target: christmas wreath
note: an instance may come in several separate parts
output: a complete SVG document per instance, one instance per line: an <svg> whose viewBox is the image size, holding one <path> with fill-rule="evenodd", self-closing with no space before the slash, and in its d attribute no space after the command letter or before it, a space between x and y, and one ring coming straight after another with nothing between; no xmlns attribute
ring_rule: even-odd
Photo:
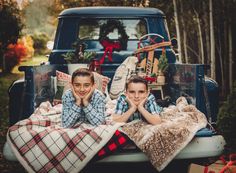
<svg viewBox="0 0 236 173"><path fill-rule="evenodd" d="M106 24L105 22L100 28L99 40L100 44L104 47L104 54L102 58L100 60L100 64L103 64L104 61L107 54L108 54L108 59L111 63L112 61L112 53L114 50L118 51L127 49L127 46L128 36L126 33L124 25L119 21L117 20L108 20ZM109 39L108 34L114 31L114 29L117 29L118 31L119 36L118 40L112 41L114 40Z"/></svg>

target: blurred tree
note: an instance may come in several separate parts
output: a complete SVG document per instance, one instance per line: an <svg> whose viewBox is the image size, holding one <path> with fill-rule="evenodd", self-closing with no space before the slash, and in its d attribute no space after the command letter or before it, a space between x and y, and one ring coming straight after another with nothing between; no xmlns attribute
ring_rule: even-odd
<svg viewBox="0 0 236 173"><path fill-rule="evenodd" d="M19 39L18 38L18 43L23 45L25 46L27 51L27 55L24 60L27 60L33 57L34 53L34 46L33 48L34 42L31 36L30 35L26 35L24 36Z"/></svg>
<svg viewBox="0 0 236 173"><path fill-rule="evenodd" d="M49 53L46 51L48 51L46 46L48 41L50 40L49 36L45 33L38 33L36 32L31 36L33 40L33 46L35 51L36 52L34 53L39 55Z"/></svg>
<svg viewBox="0 0 236 173"><path fill-rule="evenodd" d="M5 68L5 72L7 73L11 73L12 69L17 65L19 64L21 60L27 56L27 49L23 44L19 43L15 44L9 44L7 47L7 49L5 53L4 54L5 61L6 63Z"/></svg>
<svg viewBox="0 0 236 173"><path fill-rule="evenodd" d="M2 0L0 3L0 28L0 64L2 68L3 72L5 72L5 60L3 56L6 50L8 45L11 43L16 43L21 31L23 27L22 19L20 15L20 10L19 10L16 2L6 0Z"/></svg>
<svg viewBox="0 0 236 173"><path fill-rule="evenodd" d="M114 0L89 0L91 1L80 0L74 1L76 0L54 0L54 4L56 5L50 7L51 9L51 15L52 13L55 17L56 16L63 10L69 8L78 7L95 6L127 6L146 7L150 5L151 1L147 0L119 0L121 1Z"/></svg>
<svg viewBox="0 0 236 173"><path fill-rule="evenodd" d="M235 108L236 102L236 82L235 80L234 85L232 91L228 96L226 101L222 105L218 114L217 123L217 127L219 131L223 135L225 139L227 144L226 149L228 146L228 149L232 152L236 152L236 135L235 131L236 121L236 106Z"/></svg>
<svg viewBox="0 0 236 173"><path fill-rule="evenodd" d="M25 22L26 28L23 33L32 34L40 32L45 33L53 37L50 39L53 39L55 30L56 30L57 18L54 16L52 16L50 11L55 7L54 2L50 0L45 0L43 1L39 0L35 0L30 2L24 7L23 11L25 19Z"/></svg>
<svg viewBox="0 0 236 173"><path fill-rule="evenodd" d="M181 42L180 40L181 38L180 32L179 17L179 11L177 5L177 1L175 0L173 0L174 10L174 16L176 28L177 38L178 43L182 43ZM182 47L181 44L179 44L178 47L179 59L178 59L181 64L183 61L182 51Z"/></svg>
<svg viewBox="0 0 236 173"><path fill-rule="evenodd" d="M188 2L181 0L175 0L179 16L180 40L178 43L182 48L183 53L182 56L186 63L197 63L210 64L212 68L207 72L219 83L222 99L225 99L230 90L232 92L232 81L236 79L236 70L232 70L236 67L235 59L236 49L233 49L236 43L236 22L235 18L236 14L236 0L219 1L201 0L202 1L194 0L188 0ZM166 14L166 18L169 26L169 30L172 37L177 35L174 18L174 5L173 0L152 0L150 3L150 7L155 7L161 9Z"/></svg>
<svg viewBox="0 0 236 173"><path fill-rule="evenodd" d="M211 50L210 48L211 54L210 52L211 60L211 64L210 62L211 68L211 79L212 77L215 81L216 77L216 65L215 60L216 62L215 45L215 33L214 26L213 11L213 4L212 0L209 0L209 10L210 26L210 40Z"/></svg>

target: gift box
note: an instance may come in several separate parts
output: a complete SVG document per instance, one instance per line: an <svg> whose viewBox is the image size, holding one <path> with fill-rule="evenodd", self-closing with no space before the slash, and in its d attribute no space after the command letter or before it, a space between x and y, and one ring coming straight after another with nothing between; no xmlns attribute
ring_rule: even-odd
<svg viewBox="0 0 236 173"><path fill-rule="evenodd" d="M191 164L189 168L188 173L219 173L221 170L225 165L213 164L215 165L205 166L195 164Z"/></svg>
<svg viewBox="0 0 236 173"><path fill-rule="evenodd" d="M221 162L223 161L219 160L214 163L208 166L204 166L196 164L190 164L188 171L188 173L236 173L236 166L234 165L229 166L225 167L227 166Z"/></svg>
<svg viewBox="0 0 236 173"><path fill-rule="evenodd" d="M223 155L214 163L208 166L204 166L195 164L191 164L189 167L188 173L236 173L236 154L230 154L229 157L227 157Z"/></svg>

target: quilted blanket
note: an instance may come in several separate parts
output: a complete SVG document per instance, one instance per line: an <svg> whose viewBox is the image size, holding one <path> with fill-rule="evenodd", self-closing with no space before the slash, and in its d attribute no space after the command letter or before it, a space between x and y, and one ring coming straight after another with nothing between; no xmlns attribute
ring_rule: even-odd
<svg viewBox="0 0 236 173"><path fill-rule="evenodd" d="M123 132L132 140L133 140L138 147L145 153L155 168L159 171L163 170L168 164L191 140L194 136L196 132L207 125L207 121L205 115L198 110L195 106L189 105L184 97L180 97L176 102L176 106L171 106L165 109L161 114L162 120L163 121L161 124L153 126L142 121L135 121L125 124L122 128Z"/></svg>
<svg viewBox="0 0 236 173"><path fill-rule="evenodd" d="M73 128L61 128L61 113L62 107L59 105L52 107L49 102L45 102L27 119L20 121L8 129L7 140L20 163L21 163L28 172L71 172L69 173L79 172L108 141L112 136L121 124L117 123L107 122L106 125L100 125L96 127L83 123L76 124Z"/></svg>

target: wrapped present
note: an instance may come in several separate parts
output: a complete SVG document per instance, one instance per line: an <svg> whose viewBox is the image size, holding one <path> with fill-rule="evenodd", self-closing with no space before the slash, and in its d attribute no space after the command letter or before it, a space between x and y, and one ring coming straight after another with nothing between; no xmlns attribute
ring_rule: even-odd
<svg viewBox="0 0 236 173"><path fill-rule="evenodd" d="M208 166L204 166L196 164L191 164L189 167L188 173L219 173L221 170L225 165L221 164L215 164Z"/></svg>
<svg viewBox="0 0 236 173"><path fill-rule="evenodd" d="M218 160L214 163L208 166L204 166L195 164L191 164L189 167L188 173L236 173L236 162L235 158L236 154L230 154L228 162L225 158L225 156L221 156L219 160Z"/></svg>

